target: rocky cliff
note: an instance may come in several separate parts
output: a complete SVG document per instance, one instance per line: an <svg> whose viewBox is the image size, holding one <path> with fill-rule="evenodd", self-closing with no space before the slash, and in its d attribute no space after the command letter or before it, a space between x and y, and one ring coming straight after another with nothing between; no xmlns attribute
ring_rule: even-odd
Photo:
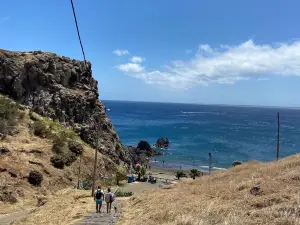
<svg viewBox="0 0 300 225"><path fill-rule="evenodd" d="M81 139L109 157L118 164L123 162L127 164L131 164L131 157L127 149L120 142L120 140L112 124L105 113L105 107L98 98L99 95L97 86L97 82L92 76L91 64L61 56L51 53L39 51L27 52L13 52L0 49L0 93L7 95L28 108L41 115L58 121L68 127L71 127L80 135ZM97 137L99 137L99 144L97 144Z"/></svg>

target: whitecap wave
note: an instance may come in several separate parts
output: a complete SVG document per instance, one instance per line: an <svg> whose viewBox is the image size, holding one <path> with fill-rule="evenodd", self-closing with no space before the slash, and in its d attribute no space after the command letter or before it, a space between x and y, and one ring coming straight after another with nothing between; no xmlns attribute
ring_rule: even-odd
<svg viewBox="0 0 300 225"><path fill-rule="evenodd" d="M226 168L214 167L211 168L214 170L228 170ZM201 168L205 169L209 169L209 166L198 166Z"/></svg>
<svg viewBox="0 0 300 225"><path fill-rule="evenodd" d="M183 114L203 114L218 115L225 115L225 113L219 112L208 112L202 111L196 112L190 111L192 112L182 111L180 112Z"/></svg>

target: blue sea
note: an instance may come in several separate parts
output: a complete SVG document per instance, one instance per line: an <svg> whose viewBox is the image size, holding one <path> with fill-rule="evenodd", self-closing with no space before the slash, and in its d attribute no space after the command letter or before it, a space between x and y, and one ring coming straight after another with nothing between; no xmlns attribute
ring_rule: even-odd
<svg viewBox="0 0 300 225"><path fill-rule="evenodd" d="M205 171L208 167L208 153L212 153L212 164L215 169L229 168L234 160L246 161L250 160L269 161L276 159L277 139L277 112L280 112L280 158L288 156L299 152L300 142L300 109L256 107L184 104L165 103L128 102L120 101L103 101L106 107L110 109L107 113L118 133L124 145L137 145L140 140L146 140L153 145L159 137L167 137L170 142L169 148L163 151L164 155L155 158L153 164L157 166L161 166L186 169L194 167Z"/></svg>

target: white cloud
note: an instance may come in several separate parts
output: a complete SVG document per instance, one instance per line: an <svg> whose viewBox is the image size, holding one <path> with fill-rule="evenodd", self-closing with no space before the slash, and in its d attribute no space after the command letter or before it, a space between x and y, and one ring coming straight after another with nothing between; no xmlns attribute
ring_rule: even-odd
<svg viewBox="0 0 300 225"><path fill-rule="evenodd" d="M142 63L144 60L144 58L136 56L132 56L134 57L131 57L130 61L131 59L131 62L136 63Z"/></svg>
<svg viewBox="0 0 300 225"><path fill-rule="evenodd" d="M269 79L270 78L265 78L261 77L263 78L259 78L256 80L261 81L268 81Z"/></svg>
<svg viewBox="0 0 300 225"><path fill-rule="evenodd" d="M118 56L128 55L129 54L128 50L124 49L123 50L121 49L117 49L113 51L114 54Z"/></svg>
<svg viewBox="0 0 300 225"><path fill-rule="evenodd" d="M198 48L198 53L203 54L212 54L213 52L213 50L209 45L205 44L200 44Z"/></svg>
<svg viewBox="0 0 300 225"><path fill-rule="evenodd" d="M117 68L118 69L123 72L128 73L134 73L132 74L144 72L144 66L143 68L140 64L134 63L126 63L128 64L124 64L116 66Z"/></svg>
<svg viewBox="0 0 300 225"><path fill-rule="evenodd" d="M164 85L176 88L188 88L197 84L204 85L208 85L212 83L229 84L242 80L253 78L257 79L272 75L287 76L300 76L300 41L295 41L287 44L283 43L274 45L257 45L251 40L235 46L222 45L218 48L213 48L208 45L199 45L197 53L189 60L178 60L170 62L168 66L164 66L164 70L157 70L151 71L145 69L139 65L144 70L134 70L134 74L129 71L121 70L130 76L143 80L148 83L155 84Z"/></svg>
<svg viewBox="0 0 300 225"><path fill-rule="evenodd" d="M4 17L0 19L0 23L2 23L9 20L11 18L7 16L5 17Z"/></svg>

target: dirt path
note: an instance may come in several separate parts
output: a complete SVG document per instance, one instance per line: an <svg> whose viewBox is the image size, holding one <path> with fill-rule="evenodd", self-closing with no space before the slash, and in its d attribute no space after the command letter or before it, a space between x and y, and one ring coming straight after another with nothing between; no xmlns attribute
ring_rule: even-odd
<svg viewBox="0 0 300 225"><path fill-rule="evenodd" d="M103 204L101 211L103 213L93 213L81 220L74 223L72 224L75 225L111 225L116 224L118 219L121 215L121 202L124 201L128 201L130 197L123 197L121 198L117 198L115 202L113 203L112 208L112 212L110 213L106 213L106 203ZM136 194L144 190L149 189L153 189L158 188L158 184L152 184L145 182L136 182L128 184L127 184L122 187L119 188L119 190L128 192L129 191L133 192ZM117 208L117 212L115 212L114 207L115 205Z"/></svg>
<svg viewBox="0 0 300 225"><path fill-rule="evenodd" d="M111 213L106 213L106 203L103 204L101 211L101 213L97 213L95 212L81 220L73 224L74 225L111 225L116 224L118 218L120 217L121 213L118 201L115 201L112 206L112 208ZM117 208L117 211L114 210L114 206L118 207Z"/></svg>

